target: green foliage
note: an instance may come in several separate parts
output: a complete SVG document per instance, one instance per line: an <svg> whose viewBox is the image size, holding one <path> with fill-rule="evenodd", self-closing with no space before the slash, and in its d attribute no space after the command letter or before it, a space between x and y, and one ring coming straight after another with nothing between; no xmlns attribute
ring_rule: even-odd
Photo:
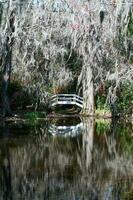
<svg viewBox="0 0 133 200"><path fill-rule="evenodd" d="M119 90L118 92L117 90L117 101L115 107L116 105L116 112L121 113L127 113L131 114L132 113L133 103L133 84L132 84L128 82L127 82L122 85L121 86ZM110 110L108 105L104 104L106 103L106 95L102 95L98 94L96 96L96 104L97 114L100 114L100 110L102 113L103 111L108 112Z"/></svg>
<svg viewBox="0 0 133 200"><path fill-rule="evenodd" d="M133 13L131 12L130 11L129 20L128 29L128 33L126 33L130 36L132 36L133 34Z"/></svg>
<svg viewBox="0 0 133 200"><path fill-rule="evenodd" d="M45 118L46 117L46 113L42 112L44 113L38 112L27 112L25 115L25 117L29 122L30 125L34 125L38 123L39 123L38 120L40 118Z"/></svg>
<svg viewBox="0 0 133 200"><path fill-rule="evenodd" d="M98 94L97 93L95 102L96 106L96 113L99 114L103 114L105 112L109 112L110 110L108 105L106 105L106 95L102 95Z"/></svg>
<svg viewBox="0 0 133 200"><path fill-rule="evenodd" d="M25 114L25 117L31 120L35 119L39 117L39 113L37 112L29 112Z"/></svg>
<svg viewBox="0 0 133 200"><path fill-rule="evenodd" d="M133 55L132 57L133 45L132 39L133 33L133 14L132 9L129 13L127 25L126 23L124 28L123 30L122 26L119 26L118 30L118 34L115 40L114 39L114 44L117 50L119 51L120 55L124 57L125 59L125 61L127 61L131 63L133 63ZM126 38L126 41L125 40ZM126 43L126 46L125 44Z"/></svg>
<svg viewBox="0 0 133 200"><path fill-rule="evenodd" d="M105 96L103 96L97 95L96 101L97 109L104 109L105 108L105 104L106 100Z"/></svg>
<svg viewBox="0 0 133 200"><path fill-rule="evenodd" d="M102 135L108 132L110 128L110 122L109 121L101 120L96 120L96 131L97 135Z"/></svg>
<svg viewBox="0 0 133 200"><path fill-rule="evenodd" d="M126 113L130 113L132 112L133 104L133 84L131 84L127 82L126 84L125 82L125 84L121 86L121 90L118 95L117 107L118 111L118 112L122 113L122 112Z"/></svg>
<svg viewBox="0 0 133 200"><path fill-rule="evenodd" d="M25 117L29 119L33 119L42 118L46 116L46 113L42 112L44 113L40 112L27 112L25 115Z"/></svg>

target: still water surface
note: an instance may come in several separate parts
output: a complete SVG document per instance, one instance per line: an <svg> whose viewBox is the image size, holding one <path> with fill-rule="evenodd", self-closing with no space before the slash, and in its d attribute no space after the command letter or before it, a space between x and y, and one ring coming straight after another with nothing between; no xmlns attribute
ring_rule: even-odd
<svg viewBox="0 0 133 200"><path fill-rule="evenodd" d="M11 123L1 124L0 129L0 200L129 200L133 199L133 132L131 124L125 124L121 122L116 122L113 124L109 121L89 119L89 118L82 120L78 118L64 118L60 119L46 120L48 121L28 125L19 123Z"/></svg>

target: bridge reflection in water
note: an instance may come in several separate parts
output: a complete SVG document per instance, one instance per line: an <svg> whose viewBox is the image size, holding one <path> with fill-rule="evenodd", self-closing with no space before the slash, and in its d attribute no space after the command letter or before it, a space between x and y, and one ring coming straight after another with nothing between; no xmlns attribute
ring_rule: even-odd
<svg viewBox="0 0 133 200"><path fill-rule="evenodd" d="M133 174L133 165L131 137L130 134L126 133L127 142L125 147L121 135L115 133L108 129L101 129L100 125L96 124L100 131L97 130L93 119L88 119L88 118L81 121L73 122L75 119L69 119L69 126L64 121L63 125L61 119L46 122L34 127L24 126L26 125L6 124L0 130L1 132L0 137L0 200L22 200L69 200L92 200L96 199L104 200L125 199L119 198L123 195L123 191L128 191L128 196L133 186L132 180L127 178ZM64 126L68 128L69 131L75 131L73 135L64 132ZM49 135L50 130L49 125L57 131L52 134L52 131ZM116 131L115 127L111 126L115 132ZM131 153L129 150L131 147ZM126 149L128 143L128 148ZM123 181L123 179L128 181Z"/></svg>
<svg viewBox="0 0 133 200"><path fill-rule="evenodd" d="M93 144L94 130L94 119L92 118L88 118L90 119L84 119L84 122L80 121L80 123L73 125L67 125L69 126L61 125L63 126L59 125L51 124L49 128L49 132L54 136L71 137L75 137L83 133L85 133L81 136L83 137L82 141L82 145L84 154L85 164L86 168L88 168L91 163L92 159Z"/></svg>
<svg viewBox="0 0 133 200"><path fill-rule="evenodd" d="M80 122L79 124L71 126L66 126L62 125L64 126L59 126L52 124L51 126L50 124L49 131L53 136L58 135L65 137L70 136L70 137L74 137L77 136L77 135L82 133L83 129L83 122Z"/></svg>

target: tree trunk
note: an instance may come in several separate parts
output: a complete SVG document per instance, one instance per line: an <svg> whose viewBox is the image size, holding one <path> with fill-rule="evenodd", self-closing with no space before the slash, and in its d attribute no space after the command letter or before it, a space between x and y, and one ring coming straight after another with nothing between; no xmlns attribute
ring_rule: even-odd
<svg viewBox="0 0 133 200"><path fill-rule="evenodd" d="M94 90L93 79L93 75L92 71L91 66L87 65L87 67L86 65L84 70L83 85L83 108L82 113L85 115L94 115Z"/></svg>
<svg viewBox="0 0 133 200"><path fill-rule="evenodd" d="M7 34L3 56L2 60L3 60L2 64L3 70L2 87L2 95L1 93L2 100L3 116L4 117L9 116L13 115L12 114L8 97L8 87L10 82L10 78L12 65L12 51L13 41L14 39L12 34L14 31L14 26L15 14L13 10L10 15L9 22L9 27L7 29Z"/></svg>

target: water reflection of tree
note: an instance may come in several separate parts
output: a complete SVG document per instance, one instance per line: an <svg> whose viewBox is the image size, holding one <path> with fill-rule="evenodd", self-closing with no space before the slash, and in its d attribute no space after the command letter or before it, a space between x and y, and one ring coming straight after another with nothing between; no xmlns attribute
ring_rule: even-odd
<svg viewBox="0 0 133 200"><path fill-rule="evenodd" d="M6 200L12 200L12 188L11 171L10 155L10 151L9 147L6 142L7 138L9 134L9 130L8 126L6 127L4 127L3 132L3 136L4 142L1 148L1 171L2 175L1 180L1 187L0 194L1 192L1 197Z"/></svg>
<svg viewBox="0 0 133 200"><path fill-rule="evenodd" d="M4 159L6 158L8 164L3 171L0 172L1 186L1 190L6 196L5 187L9 188L7 199L11 199L12 195L14 200L20 199L20 198L28 200L36 198L41 199L72 199L76 198L83 199L98 199L101 192L104 194L104 198L107 194L114 198L110 195L119 195L123 187L122 183L119 187L116 183L120 178L125 177L133 172L131 156L125 169L125 163L128 159L127 154L119 153L120 146L118 134L111 134L108 129L108 133L104 130L103 134L98 135L95 131L94 123L93 119L85 119L83 123L84 125L84 133L73 138L69 137L65 138L58 136L53 137L47 134L48 126L36 128L36 136L25 139L24 138L16 139L9 138L9 134L6 133L8 140L3 140L2 144L0 144L1 154L2 155L0 159L3 166L5 166ZM3 177L8 180L8 184L6 184ZM8 175L10 170L11 177ZM10 131L9 128L5 130ZM5 136L4 130L3 132Z"/></svg>

